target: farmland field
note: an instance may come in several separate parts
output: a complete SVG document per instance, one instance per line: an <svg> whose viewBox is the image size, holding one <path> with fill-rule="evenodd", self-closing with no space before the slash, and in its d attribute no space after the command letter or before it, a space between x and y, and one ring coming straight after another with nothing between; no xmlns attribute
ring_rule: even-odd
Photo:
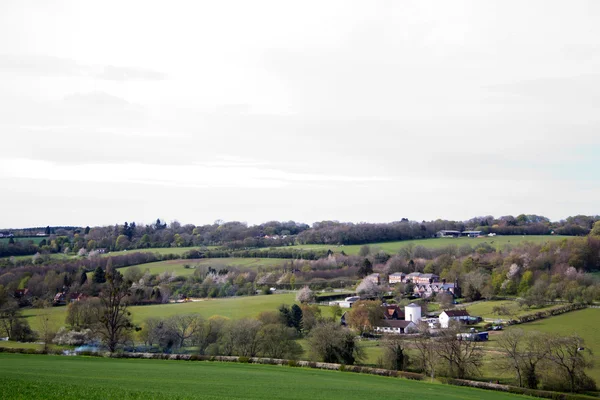
<svg viewBox="0 0 600 400"><path fill-rule="evenodd" d="M205 319L217 314L232 319L248 317L256 317L261 311L276 311L281 304L292 305L295 301L295 293L281 294L237 297L229 298L204 300L195 302L161 304L163 305L137 306L129 307L135 324L141 324L147 317L169 317L178 314L200 313ZM55 326L64 326L67 307L55 307L50 309L50 318ZM40 309L27 309L22 312L34 330L38 329L39 322L36 316Z"/></svg>
<svg viewBox="0 0 600 400"><path fill-rule="evenodd" d="M210 266L217 269L228 266L237 267L241 269L254 269L279 266L290 260L271 258L213 258L211 259L185 259L162 261L144 264L140 264L136 266L143 272L147 270L152 274L159 274L166 271L175 272L177 276L193 275L196 266ZM118 268L122 274L131 267ZM184 268L185 264L191 268Z"/></svg>
<svg viewBox="0 0 600 400"><path fill-rule="evenodd" d="M600 309L589 308L581 310L575 311L552 317L516 326L515 328L521 328L528 331L535 331L560 334L563 335L577 334L585 340L585 347L589 348L593 353L595 364L594 368L589 371L590 376L600 383L600 336L598 333L600 330Z"/></svg>
<svg viewBox="0 0 600 400"><path fill-rule="evenodd" d="M190 398L213 399L330 399L359 400L379 398L395 398L427 400L434 399L482 399L497 400L526 398L521 396L469 388L457 387L371 375L278 366L209 362L196 362L153 360L143 360L10 354L0 354L0 398L29 399L129 399L181 399Z"/></svg>
<svg viewBox="0 0 600 400"><path fill-rule="evenodd" d="M548 310L554 308L558 308L562 306L561 304L546 306L539 308L521 308L517 302L512 300L500 300L498 301L483 301L472 304L466 304L466 308L470 315L475 316L480 316L485 319L490 319L494 320L498 319L505 320L509 320L522 315L533 313L542 310ZM494 307L505 307L509 314L495 314L492 312ZM463 308L462 304L459 308Z"/></svg>
<svg viewBox="0 0 600 400"><path fill-rule="evenodd" d="M497 249L501 249L506 245L517 245L527 241L535 243L544 243L550 241L556 241L570 237L566 236L556 236L542 235L520 236L516 235L514 236L501 236L477 238L470 238L466 237L456 238L437 238L401 241L377 243L370 243L371 250L382 250L387 253L392 254L398 253L399 250L411 243L429 248L440 248L452 245L459 247L463 245L468 244L473 247L481 243L487 243ZM334 252L339 252L343 251L349 255L354 255L358 254L360 249L363 245L300 245L290 246L286 248L313 250L326 250L330 249Z"/></svg>
<svg viewBox="0 0 600 400"><path fill-rule="evenodd" d="M16 242L20 241L24 242L31 241L35 244L39 244L42 240L47 239L49 238L47 237L13 237L13 240ZM0 238L0 244L8 244L10 238L2 237L4 238Z"/></svg>
<svg viewBox="0 0 600 400"><path fill-rule="evenodd" d="M108 252L102 255L103 257L110 256L124 255L128 253L156 253L161 255L172 254L180 256L188 251L193 250L210 250L215 249L218 247L216 246L200 247L196 246L194 247L176 247L156 248L138 249L134 249L122 251L118 251Z"/></svg>

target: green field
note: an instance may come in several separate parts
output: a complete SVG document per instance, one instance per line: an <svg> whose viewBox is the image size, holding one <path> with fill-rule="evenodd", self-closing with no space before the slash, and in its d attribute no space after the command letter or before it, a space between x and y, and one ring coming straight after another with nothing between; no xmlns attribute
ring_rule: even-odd
<svg viewBox="0 0 600 400"><path fill-rule="evenodd" d="M0 354L0 398L23 399L174 399L316 399L342 399L346 400L383 399L431 400L446 399L466 400L475 399L499 400L525 398L504 393L406 380L402 379L335 371L325 371L292 367L229 363L152 360L142 360L10 354Z"/></svg>
<svg viewBox="0 0 600 400"><path fill-rule="evenodd" d="M518 236L501 236L477 238L470 238L466 237L456 238L437 238L413 240L400 241L380 243L372 243L368 244L372 251L382 250L387 253L391 254L395 254L410 243L428 248L442 248L451 245L459 247L465 244L469 244L473 247L481 243L487 243L497 249L501 249L506 245L517 245L527 241L535 243L544 243L548 241L556 241L570 237L566 236L532 235L530 236ZM302 245L289 246L285 248L312 250L326 250L330 249L334 252L339 252L343 251L349 255L358 255L360 248L365 245Z"/></svg>
<svg viewBox="0 0 600 400"><path fill-rule="evenodd" d="M130 307L134 323L141 324L147 317L159 317L164 318L179 314L199 313L206 318L217 315L233 319L248 317L255 317L262 311L276 311L281 304L292 305L295 301L295 293L238 297L218 299L209 299L195 302L179 303L145 306L136 306ZM54 325L59 327L64 325L67 307L55 307L50 310L50 318ZM25 309L22 314L27 318L32 329L37 330L39 323L37 316L39 309Z"/></svg>
<svg viewBox="0 0 600 400"><path fill-rule="evenodd" d="M475 316L480 316L485 319L498 320L496 319L509 320L524 315L534 313L538 311L561 307L561 304L545 306L540 308L521 308L517 302L512 300L502 300L498 301L484 301L472 304L466 304L466 308L470 315ZM492 312L493 308L498 306L502 306L507 308L510 313L508 314L495 314ZM463 308L462 304L459 308Z"/></svg>
<svg viewBox="0 0 600 400"><path fill-rule="evenodd" d="M193 274L196 266L210 266L214 268L219 269L229 266L236 267L242 269L253 269L273 267L279 266L290 260L273 258L214 258L210 259L183 259L163 261L137 265L135 266L143 272L147 270L152 274L159 274L166 271L175 272L177 276L185 276ZM131 267L119 268L119 272L123 273ZM191 268L184 268L186 264Z"/></svg>
<svg viewBox="0 0 600 400"><path fill-rule="evenodd" d="M13 240L16 242L20 241L24 242L31 241L35 244L39 244L42 240L46 239L47 241L48 237L13 237ZM6 238L2 237L4 238L0 238L0 244L7 244L10 240L10 238Z"/></svg>
<svg viewBox="0 0 600 400"><path fill-rule="evenodd" d="M577 334L585 340L585 346L593 351L595 364L594 368L589 371L590 376L600 384L600 309L588 308L582 310L574 311L557 316L519 325L515 327L531 331L537 331L564 335Z"/></svg>
<svg viewBox="0 0 600 400"><path fill-rule="evenodd" d="M193 247L177 247L157 248L137 249L133 249L129 250L108 252L103 254L102 257L123 255L130 253L154 253L162 255L171 254L180 256L187 252L191 250L212 250L217 248L217 246L200 247L197 246Z"/></svg>

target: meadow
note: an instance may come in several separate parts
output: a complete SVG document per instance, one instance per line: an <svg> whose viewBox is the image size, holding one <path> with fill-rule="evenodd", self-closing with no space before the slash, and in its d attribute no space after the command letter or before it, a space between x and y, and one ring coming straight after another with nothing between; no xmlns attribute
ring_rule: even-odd
<svg viewBox="0 0 600 400"><path fill-rule="evenodd" d="M183 276L192 275L198 266L202 266L211 267L217 269L221 269L229 266L241 269L251 269L255 270L262 268L277 267L290 260L273 258L213 258L211 259L183 259L163 261L136 265L135 267L140 269L143 273L147 270L152 274L159 274L165 272L173 272L178 276ZM118 268L121 273L125 273L126 270L133 267ZM186 264L189 268L185 268Z"/></svg>
<svg viewBox="0 0 600 400"><path fill-rule="evenodd" d="M102 254L103 257L112 256L125 255L128 253L151 253L163 255L172 254L180 256L187 252L191 250L213 250L219 247L217 246L203 246L201 247L195 246L191 247L176 247L154 248L145 248L117 251L109 252Z"/></svg>
<svg viewBox="0 0 600 400"><path fill-rule="evenodd" d="M364 374L276 366L232 363L115 359L105 358L10 354L0 354L0 398L25 399L148 399L266 399L330 399L359 400L379 398L399 398L414 400L454 399L459 400L484 399L495 400L522 399L526 397L497 392Z"/></svg>
<svg viewBox="0 0 600 400"><path fill-rule="evenodd" d="M510 329L514 329L519 328L528 331L535 331L544 332L552 334L569 335L576 334L585 340L585 346L592 351L595 364L593 368L589 370L589 375L600 384L600 309L594 308L588 308L567 313L561 315L511 327Z"/></svg>
<svg viewBox="0 0 600 400"><path fill-rule="evenodd" d="M510 245L518 245L526 241L536 243L545 243L549 241L557 241L570 237L566 236L532 235L530 236L502 236L475 238L464 237L456 238L436 238L411 240L366 244L374 251L381 250L389 254L396 254L404 247L411 243L417 246L421 246L434 249L441 248L452 245L458 247L467 244L473 247L484 242L497 249L501 249L505 246ZM337 253L342 251L349 255L357 255L363 245L316 245L309 244L305 245L297 245L286 247L290 248L308 250L330 250Z"/></svg>
<svg viewBox="0 0 600 400"><path fill-rule="evenodd" d="M141 324L146 318L153 317L164 318L179 314L199 313L205 318L218 315L232 319L237 319L247 317L253 318L263 311L276 311L281 304L292 305L295 301L296 293L279 294L213 299L205 299L200 301L143 306L133 306L128 308L132 315L134 324ZM64 325L67 307L54 307L49 309L49 315L53 325L57 328ZM23 313L33 330L39 329L40 322L38 316L41 309L23 309Z"/></svg>
<svg viewBox="0 0 600 400"><path fill-rule="evenodd" d="M489 301L483 301L475 303L462 305L458 306L461 308L466 308L470 315L475 316L480 316L487 320L510 320L523 315L534 313L541 310L548 310L554 308L559 308L563 304L551 305L535 308L521 308L518 302L513 300L491 300ZM510 313L506 314L497 314L493 313L494 307L503 307Z"/></svg>
<svg viewBox="0 0 600 400"><path fill-rule="evenodd" d="M42 240L48 239L48 237L40 237L34 236L36 237L13 237L12 239L16 242L20 241L23 242L31 241L35 244L39 244ZM8 244L10 240L11 239L7 237L3 237L1 238L0 239L0 244Z"/></svg>

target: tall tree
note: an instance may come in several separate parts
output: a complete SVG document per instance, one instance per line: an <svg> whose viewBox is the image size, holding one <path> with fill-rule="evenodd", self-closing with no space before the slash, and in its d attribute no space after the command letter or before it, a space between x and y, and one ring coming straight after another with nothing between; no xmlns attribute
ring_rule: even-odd
<svg viewBox="0 0 600 400"><path fill-rule="evenodd" d="M107 282L103 287L99 297L101 305L97 310L98 314L97 316L98 326L97 332L102 338L104 342L111 352L115 351L117 347L123 340L127 338L128 334L133 328L130 312L127 309L126 297L130 294L128 284L123 280L123 276L116 269L107 273L106 278Z"/></svg>

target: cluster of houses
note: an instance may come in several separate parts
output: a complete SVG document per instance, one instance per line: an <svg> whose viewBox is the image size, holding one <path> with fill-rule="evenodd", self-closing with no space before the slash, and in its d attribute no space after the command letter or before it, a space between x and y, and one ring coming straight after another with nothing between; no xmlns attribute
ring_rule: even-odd
<svg viewBox="0 0 600 400"><path fill-rule="evenodd" d="M389 274L389 284L407 283L411 282L415 285L413 291L415 296L423 298L428 298L439 293L448 293L455 297L459 297L459 288L457 283L448 283L443 278L440 283L440 278L437 274L415 272L407 274L400 272Z"/></svg>
<svg viewBox="0 0 600 400"><path fill-rule="evenodd" d="M429 318L423 317L421 306L414 303L409 304L403 308L394 304L382 303L382 317L374 328L374 333L395 334L406 334L417 333L419 323L424 322L432 329L447 329L454 321L466 324L471 324L482 320L478 317L472 317L465 309L445 310L441 312L438 318ZM341 324L346 325L347 311L341 316ZM351 304L359 300L358 296L347 299Z"/></svg>
<svg viewBox="0 0 600 400"><path fill-rule="evenodd" d="M80 301L88 297L88 296L82 293L74 292L71 293L66 291L64 291L56 294L53 299L53 306L60 306L75 302Z"/></svg>

